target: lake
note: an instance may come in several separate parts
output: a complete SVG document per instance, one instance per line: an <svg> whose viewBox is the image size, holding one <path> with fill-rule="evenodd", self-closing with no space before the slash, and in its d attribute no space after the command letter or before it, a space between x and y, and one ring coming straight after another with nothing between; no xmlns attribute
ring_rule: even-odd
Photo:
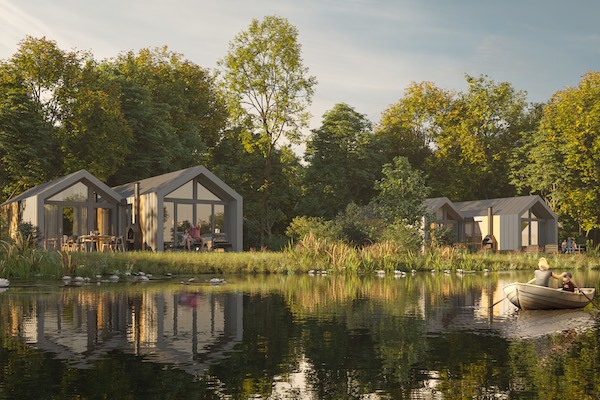
<svg viewBox="0 0 600 400"><path fill-rule="evenodd" d="M211 284L208 276L151 280L147 283L95 281L79 286L64 286L62 282L16 283L0 293L0 399L465 399L544 399L557 398L600 399L600 324L594 307L571 311L518 311L506 300L490 309L490 305L503 298L502 287L509 282L529 280L531 273L513 272L509 273L419 273L403 277L355 276L262 275L225 276L226 284ZM574 273L575 283L598 288L599 271Z"/></svg>

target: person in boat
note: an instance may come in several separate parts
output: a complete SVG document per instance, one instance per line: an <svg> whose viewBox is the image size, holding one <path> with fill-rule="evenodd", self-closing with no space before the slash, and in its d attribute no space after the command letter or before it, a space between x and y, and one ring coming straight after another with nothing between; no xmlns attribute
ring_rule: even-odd
<svg viewBox="0 0 600 400"><path fill-rule="evenodd" d="M575 286L571 279L573 275L569 272L568 272L563 276L562 289L563 290L573 292L575 291Z"/></svg>
<svg viewBox="0 0 600 400"><path fill-rule="evenodd" d="M548 287L549 285L550 278L558 279L562 278L566 275L566 271L560 274L555 274L554 272L550 271L550 267L545 257L541 257L538 263L539 270L534 271L535 278L529 281L528 283L535 283L536 285Z"/></svg>

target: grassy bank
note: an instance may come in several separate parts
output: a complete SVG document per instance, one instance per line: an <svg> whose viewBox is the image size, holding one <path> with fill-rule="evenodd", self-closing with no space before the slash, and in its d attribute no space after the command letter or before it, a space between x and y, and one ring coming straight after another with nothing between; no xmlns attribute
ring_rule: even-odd
<svg viewBox="0 0 600 400"><path fill-rule="evenodd" d="M42 251L18 240L13 243L3 243L0 252L0 277L16 279L53 279L68 275L88 276L133 273L141 271L159 276L169 273L175 275L195 275L211 273L300 273L312 270L324 270L330 273L354 274L361 273L371 273L381 270L388 272L396 270L454 270L461 269L466 271L499 270L531 270L536 268L539 257L545 256L556 270L570 270L600 268L600 259L595 252L579 255L551 255L520 253L498 254L486 252L472 253L464 249L448 248L430 249L424 253L406 251L393 242L378 243L364 248L357 248L338 242L333 242L309 236L282 252L248 252L234 253L200 252L174 252L154 253L150 252L94 253Z"/></svg>

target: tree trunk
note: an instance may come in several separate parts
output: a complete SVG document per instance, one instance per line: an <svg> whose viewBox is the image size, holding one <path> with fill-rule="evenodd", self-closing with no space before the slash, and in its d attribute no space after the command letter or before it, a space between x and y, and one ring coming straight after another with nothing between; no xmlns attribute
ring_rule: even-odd
<svg viewBox="0 0 600 400"><path fill-rule="evenodd" d="M265 239L270 238L272 234L271 229L271 225L269 221L270 199L270 191L272 167L271 156L273 152L270 148L265 158L263 186L261 201L261 220L260 222L261 226L260 243L261 247L265 245Z"/></svg>

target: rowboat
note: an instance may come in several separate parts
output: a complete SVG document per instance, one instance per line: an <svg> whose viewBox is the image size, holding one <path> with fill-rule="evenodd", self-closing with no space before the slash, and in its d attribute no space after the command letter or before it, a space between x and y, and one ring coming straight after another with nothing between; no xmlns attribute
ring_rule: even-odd
<svg viewBox="0 0 600 400"><path fill-rule="evenodd" d="M580 288L573 292L526 283L513 283L505 286L503 289L506 296L515 306L524 310L541 310L564 309L570 309L581 308L589 304L595 294L595 288Z"/></svg>

